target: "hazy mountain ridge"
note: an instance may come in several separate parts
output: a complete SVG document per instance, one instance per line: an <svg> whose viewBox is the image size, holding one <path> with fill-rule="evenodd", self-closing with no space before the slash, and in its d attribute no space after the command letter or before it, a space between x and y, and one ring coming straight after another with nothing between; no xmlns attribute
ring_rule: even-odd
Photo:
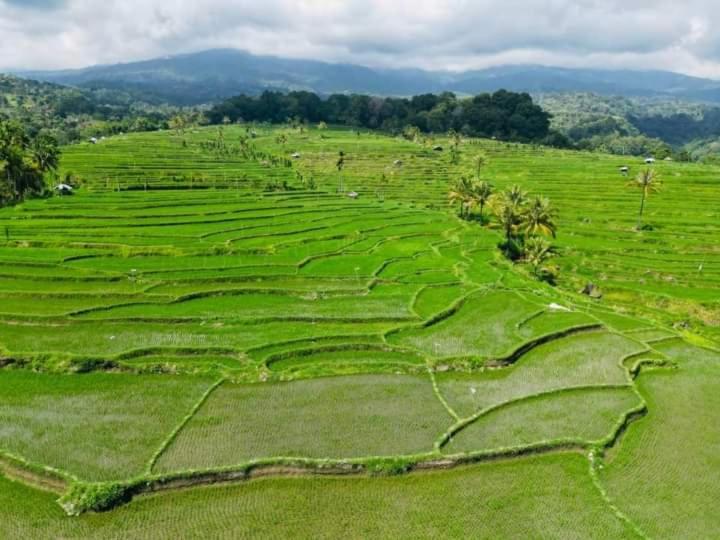
<svg viewBox="0 0 720 540"><path fill-rule="evenodd" d="M666 97L720 103L720 81L705 79L657 70L639 71L562 68L533 65L502 66L462 72L427 71L416 69L377 69L349 64L335 64L311 60L300 60L255 55L234 49L216 49L196 53L177 55L137 62L97 66L76 70L46 71L28 71L19 74L35 79L69 85L143 91L171 103L187 105L215 101L241 93L256 94L265 89L313 91L320 94L341 93L359 93L389 96L408 96L431 92L451 91L462 94L474 94L501 89L536 93L559 92L591 92L603 95Z"/></svg>

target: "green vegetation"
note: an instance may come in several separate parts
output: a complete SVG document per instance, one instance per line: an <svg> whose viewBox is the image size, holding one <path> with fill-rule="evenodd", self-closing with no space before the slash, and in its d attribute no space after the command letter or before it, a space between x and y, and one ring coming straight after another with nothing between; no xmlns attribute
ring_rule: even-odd
<svg viewBox="0 0 720 540"><path fill-rule="evenodd" d="M55 139L48 135L42 134L32 138L28 136L22 125L16 122L7 122L0 120L0 205L17 202L28 196L42 194L46 188L44 180L46 174L56 171L58 166L60 153Z"/></svg>
<svg viewBox="0 0 720 540"><path fill-rule="evenodd" d="M268 385L224 385L213 394L162 456L155 469L168 472L191 469L205 469L236 465L256 459L279 457L347 458L414 454L431 451L433 442L453 420L435 397L428 377L365 375L360 376L318 379Z"/></svg>
<svg viewBox="0 0 720 540"><path fill-rule="evenodd" d="M601 441L615 432L617 424L624 420L624 414L638 404L639 398L628 388L608 387L575 389L563 392L556 392L510 402L507 406L494 409L481 417L452 437L444 450L449 453L530 445L552 440L581 441Z"/></svg>
<svg viewBox="0 0 720 540"><path fill-rule="evenodd" d="M620 158L469 138L458 134L409 139L341 129L247 124L121 136L65 148L59 173L75 170L85 181L73 196L29 200L0 212L0 455L5 476L55 492L49 495L0 479L0 514L0 536L102 537L170 535L227 537L257 534L414 536L661 536L715 529L705 503L717 499L712 467L715 353L696 347L719 338L715 167L662 161L651 169L663 178L663 188L642 211L644 227L636 229L638 192L628 189ZM457 178L468 178L472 190L493 186L459 219L447 204L447 194ZM540 280L552 240L557 285ZM523 252L516 265L496 248L510 241ZM357 478L287 478L283 477L354 474ZM683 518L677 492L694 508ZM203 484L243 480L243 485L198 487ZM61 519L63 508L79 517ZM663 495L648 506L654 489Z"/></svg>
<svg viewBox="0 0 720 540"><path fill-rule="evenodd" d="M7 371L0 374L0 386L3 398L0 406L0 449L67 472L85 480L100 481L126 478L141 473L155 446L159 446L168 431L177 424L193 401L197 399L210 384L208 379L97 373L81 375L65 375L35 374L24 371Z"/></svg>
<svg viewBox="0 0 720 540"><path fill-rule="evenodd" d="M509 368L501 369L491 369L476 373L441 373L437 375L440 391L454 410L462 416L468 417L474 414L520 398L571 388L594 386L612 386L628 384L627 375L620 362L624 357L643 351L645 347L619 335L603 332L585 332L573 336L562 338L540 346L528 353Z"/></svg>
<svg viewBox="0 0 720 540"><path fill-rule="evenodd" d="M658 351L677 364L677 369L662 369L642 372L638 380L639 391L648 403L648 416L630 428L617 451L609 455L600 471L600 477L614 501L651 537L677 538L691 536L704 536L720 527L718 514L713 510L720 474L720 440L715 421L720 401L720 353L688 345L676 339L654 346Z"/></svg>
<svg viewBox="0 0 720 540"><path fill-rule="evenodd" d="M259 122L282 123L292 118L295 124L303 122L314 123L319 122L383 130L398 133L402 131L408 139L415 140L419 133L444 133L451 130L466 136L479 136L522 141L540 141L548 137L549 115L533 103L529 94L500 90L492 94L479 94L469 99L459 99L452 93L418 95L411 98L382 98L365 95L332 94L324 100L312 92L296 91L283 94L279 92L265 91L258 97L239 95L215 106L207 114L210 123Z"/></svg>
<svg viewBox="0 0 720 540"><path fill-rule="evenodd" d="M640 230L642 227L642 218L646 201L649 195L653 193L657 193L660 189L661 181L655 171L650 168L640 172L635 179L630 185L641 190L641 201L638 219L637 229Z"/></svg>
<svg viewBox="0 0 720 540"><path fill-rule="evenodd" d="M0 74L0 120L8 119L18 121L33 138L41 133L51 136L64 144L79 140L121 133L157 130L167 127L169 118L178 113L178 108L164 105L164 101L147 97L147 93L120 89L71 87L25 79L10 75Z"/></svg>
<svg viewBox="0 0 720 540"><path fill-rule="evenodd" d="M589 538L634 538L631 529L605 509L603 502L587 476L587 463L582 457L568 453L500 463L491 463L455 470L386 478L262 479L238 486L206 487L144 497L114 511L68 519L48 495L0 478L0 535L9 538L51 537L76 538L108 538L135 535L145 538L163 538L179 536L190 538L253 536L289 536L305 538L334 538L338 537L435 538L439 535L462 536L470 531L479 538L544 536L572 539L578 535ZM512 508L513 518L508 520L508 508Z"/></svg>

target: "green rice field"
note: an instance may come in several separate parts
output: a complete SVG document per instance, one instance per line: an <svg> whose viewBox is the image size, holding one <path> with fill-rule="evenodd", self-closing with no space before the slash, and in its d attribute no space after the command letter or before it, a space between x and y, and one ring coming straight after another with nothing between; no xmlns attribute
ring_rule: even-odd
<svg viewBox="0 0 720 540"><path fill-rule="evenodd" d="M32 200L0 211L0 538L195 538L282 537L317 538L703 538L720 528L714 502L720 499L718 404L720 373L720 169L705 165L658 162L664 190L648 199L645 230L635 230L639 197L617 170L627 164L636 173L644 165L635 159L484 140L463 140L456 163L432 146L448 142L441 137L417 143L376 133L254 126L258 136L248 140L246 125L224 127L224 150L209 150L218 128L126 135L64 148L62 170L83 179L75 195ZM495 224L459 219L447 202L449 186L463 174L471 175L478 152L489 158L482 175L499 190L514 184L549 197L558 209L557 284L538 281L527 264L511 264L497 248L503 234ZM588 282L600 288L599 299L579 292ZM340 150L347 156L342 172L334 167Z"/></svg>

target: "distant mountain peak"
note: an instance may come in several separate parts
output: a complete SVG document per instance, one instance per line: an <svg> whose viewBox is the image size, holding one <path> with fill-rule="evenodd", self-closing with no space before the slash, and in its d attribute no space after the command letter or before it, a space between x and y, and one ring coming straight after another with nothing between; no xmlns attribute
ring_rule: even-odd
<svg viewBox="0 0 720 540"><path fill-rule="evenodd" d="M255 55L244 50L219 48L120 64L96 66L75 70L24 72L23 76L67 85L118 88L144 91L174 104L194 104L219 100L240 93L256 94L265 89L284 90L309 90L320 94L341 93L406 96L432 92L452 91L461 94L474 94L501 89L537 93L560 92L590 92L605 95L660 97L713 102L720 102L720 81L692 77L676 73L653 70L634 71L569 68L528 64L508 65L458 72L411 69L378 69L358 65Z"/></svg>

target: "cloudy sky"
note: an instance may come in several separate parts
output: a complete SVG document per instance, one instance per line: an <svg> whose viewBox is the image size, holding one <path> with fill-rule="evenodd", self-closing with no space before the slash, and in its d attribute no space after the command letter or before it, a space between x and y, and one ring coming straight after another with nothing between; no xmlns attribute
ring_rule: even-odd
<svg viewBox="0 0 720 540"><path fill-rule="evenodd" d="M712 31L720 26L720 2L714 0L220 0L0 0L0 69L66 68L135 60L218 47L237 47L255 53L393 67L416 67L453 70L511 63L538 63L565 66L620 67L670 70L720 79L720 33Z"/></svg>

